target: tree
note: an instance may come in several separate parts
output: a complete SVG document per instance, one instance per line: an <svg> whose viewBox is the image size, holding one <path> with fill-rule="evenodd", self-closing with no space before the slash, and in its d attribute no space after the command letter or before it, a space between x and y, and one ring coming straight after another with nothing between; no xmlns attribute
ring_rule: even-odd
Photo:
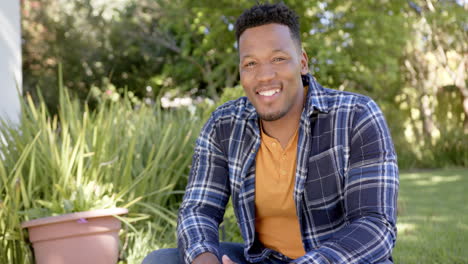
<svg viewBox="0 0 468 264"><path fill-rule="evenodd" d="M437 99L438 94L450 91L450 87L456 87L462 98L461 102L454 101L453 104L462 103L464 115L464 130L468 134L468 90L466 84L466 68L468 61L466 32L462 29L466 24L466 12L468 8L468 3L463 5L456 1L439 1L435 3L430 0L409 2L411 8L407 13L413 21L412 28L414 38L409 42L405 51L405 58L404 65L407 70L407 80L415 90L415 96L423 126L423 134L430 139L440 130L439 123L444 120L435 120L436 114L436 109L440 104Z"/></svg>

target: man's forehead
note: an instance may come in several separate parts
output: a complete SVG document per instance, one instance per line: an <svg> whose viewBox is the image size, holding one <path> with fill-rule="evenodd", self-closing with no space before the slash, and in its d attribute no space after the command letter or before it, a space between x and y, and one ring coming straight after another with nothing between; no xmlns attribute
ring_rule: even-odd
<svg viewBox="0 0 468 264"><path fill-rule="evenodd" d="M251 57L260 54L284 52L290 53L294 50L299 51L302 49L292 37L290 30L287 26L280 24L268 24L250 28L243 32L239 39L238 48L239 54L241 59Z"/></svg>
<svg viewBox="0 0 468 264"><path fill-rule="evenodd" d="M239 37L239 48L247 43L247 45L266 44L287 43L292 41L292 36L288 27L280 24L266 24L268 25L263 25L246 29Z"/></svg>
<svg viewBox="0 0 468 264"><path fill-rule="evenodd" d="M267 33L288 34L292 35L291 34L290 28L286 25L278 23L267 23L269 24L264 24L247 28L242 33L239 37L239 41L243 38L250 37L253 35L255 36L256 34L263 33Z"/></svg>
<svg viewBox="0 0 468 264"><path fill-rule="evenodd" d="M244 51L246 52L240 52L239 54L241 59L244 59L252 57L256 57L258 54L259 53L248 51ZM275 48L277 49L267 50L261 50L264 51L266 53L274 54L277 53L287 53L288 51L284 49L280 48Z"/></svg>

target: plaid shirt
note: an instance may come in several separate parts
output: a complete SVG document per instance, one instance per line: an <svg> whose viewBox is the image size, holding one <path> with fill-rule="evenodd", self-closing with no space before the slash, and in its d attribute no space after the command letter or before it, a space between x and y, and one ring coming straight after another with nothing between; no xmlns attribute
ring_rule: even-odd
<svg viewBox="0 0 468 264"><path fill-rule="evenodd" d="M309 85L307 100L300 121L294 199L301 230L302 240L306 255L296 259L293 263L376 263L391 260L391 254L396 238L396 203L399 183L396 156L387 125L381 112L375 102L365 96L323 88L310 76L303 76L304 85ZM185 263L191 263L200 253L211 252L220 257L218 252L219 240L218 228L223 219L226 204L231 195L234 209L244 242L244 253L248 261L268 263L272 257L292 261L280 253L264 247L255 235L255 158L261 142L257 113L247 98L243 97L226 103L218 108L204 126L196 143L189 180L179 213L177 233L179 249Z"/></svg>

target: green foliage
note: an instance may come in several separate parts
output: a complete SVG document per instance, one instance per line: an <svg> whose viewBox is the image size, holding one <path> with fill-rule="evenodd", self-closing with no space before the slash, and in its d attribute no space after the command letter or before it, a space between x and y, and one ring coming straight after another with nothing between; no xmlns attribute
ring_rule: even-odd
<svg viewBox="0 0 468 264"><path fill-rule="evenodd" d="M311 58L311 70L321 84L333 88L355 91L380 98L391 98L400 84L400 72L399 65L402 55L402 51L408 39L409 30L406 24L405 11L406 1L399 0L382 2L368 1L311 1L299 12L305 23L303 38L305 49Z"/></svg>
<svg viewBox="0 0 468 264"><path fill-rule="evenodd" d="M242 243L244 242L240 232L239 225L238 225L236 217L235 218L234 208L232 204L232 200L230 200L227 206L222 224L220 226L220 241L231 242Z"/></svg>
<svg viewBox="0 0 468 264"><path fill-rule="evenodd" d="M430 147L431 152L421 163L420 167L431 168L439 168L457 166L464 167L468 167L468 138L466 134L459 130L452 130L445 133L441 135L441 136L431 148Z"/></svg>
<svg viewBox="0 0 468 264"><path fill-rule="evenodd" d="M211 114L216 108L229 101L238 99L240 97L245 96L245 94L243 89L239 84L238 86L232 87L228 87L224 88L219 100L218 100L213 104L202 104L198 106L198 115L202 116L202 120L208 120Z"/></svg>
<svg viewBox="0 0 468 264"><path fill-rule="evenodd" d="M228 87L224 89L222 94L221 95L219 102L221 104L231 100L235 100L241 97L245 96L245 93L242 87L243 86L237 85L239 86L232 87Z"/></svg>
<svg viewBox="0 0 468 264"><path fill-rule="evenodd" d="M122 257L123 263L138 263L142 256L160 244L155 239L174 239L175 211L181 198L181 190L186 183L194 140L200 128L188 111L180 111L164 112L157 105L149 106L142 104L135 106L127 95L117 101L107 100L102 103L92 112L75 97L69 96L67 90L61 89L60 108L57 115L50 115L43 100L36 106L29 95L24 102L21 121L17 127L3 122L0 127L4 140L0 141L0 263L31 263L31 253L25 232L20 227L20 222L40 216L51 215L99 208L126 207L131 212L123 220L129 225L122 237L126 242ZM143 229L156 238L150 240L156 244L146 245L144 252L140 250Z"/></svg>
<svg viewBox="0 0 468 264"><path fill-rule="evenodd" d="M56 4L51 0L27 1L23 6L24 67L25 85L24 90L31 92L36 101L35 87L40 87L50 112L56 112L57 98L55 68L63 63L66 86L73 91L93 109L105 96L122 97L125 92L133 101L154 100L167 92L177 95L202 96L215 99L218 105L226 100L224 87L238 86L238 58L233 26L238 15L252 5L251 1L179 0L175 1L157 0L128 1L109 16L111 2L98 6L94 0L70 1L65 4ZM461 138L468 132L468 107L463 108L464 99L468 103L464 54L467 49L466 34L466 6L456 1L347 1L287 0L286 4L293 8L300 16L303 46L310 58L310 70L322 85L336 89L353 91L371 96L381 105L389 121L402 168L460 165L467 161L440 158L436 155L459 148L450 136L445 142L445 135L456 135ZM209 106L201 110L203 121L213 107ZM465 147L455 153L447 153L458 158ZM454 90L459 90L455 98L446 99L454 94ZM433 163L444 159L449 164Z"/></svg>

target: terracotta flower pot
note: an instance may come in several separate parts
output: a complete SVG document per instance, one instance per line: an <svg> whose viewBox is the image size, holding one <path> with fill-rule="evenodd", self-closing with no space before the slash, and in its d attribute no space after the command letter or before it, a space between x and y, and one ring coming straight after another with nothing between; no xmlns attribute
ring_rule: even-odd
<svg viewBox="0 0 468 264"><path fill-rule="evenodd" d="M123 208L114 208L74 213L44 218L37 219L22 223L22 228L28 228L29 232L29 238L33 245L36 264L78 264L87 263L114 264L118 262L119 242L118 234L121 227L121 221L112 215L120 215L128 213L128 210Z"/></svg>

